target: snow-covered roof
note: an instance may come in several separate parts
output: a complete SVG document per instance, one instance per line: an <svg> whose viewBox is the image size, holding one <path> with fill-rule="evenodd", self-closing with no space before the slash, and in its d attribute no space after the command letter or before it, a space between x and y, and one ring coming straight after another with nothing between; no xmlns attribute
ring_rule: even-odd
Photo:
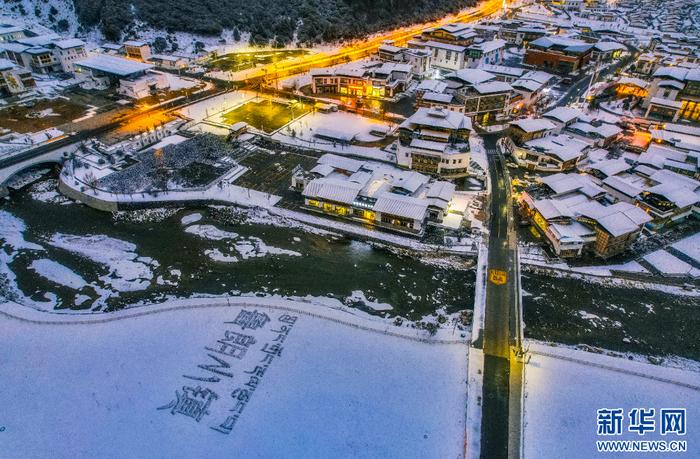
<svg viewBox="0 0 700 459"><path fill-rule="evenodd" d="M498 81L490 81L488 82L475 84L472 88L480 94L492 94L512 91L512 86L506 82Z"/></svg>
<svg viewBox="0 0 700 459"><path fill-rule="evenodd" d="M148 45L148 43L144 41L136 40L129 40L122 43L126 46L140 47Z"/></svg>
<svg viewBox="0 0 700 459"><path fill-rule="evenodd" d="M606 139L620 134L623 131L618 127L612 124L602 123L599 127L589 123L579 122L575 122L567 128L569 130L599 137Z"/></svg>
<svg viewBox="0 0 700 459"><path fill-rule="evenodd" d="M349 143L355 138L356 134L344 131L329 128L325 127L317 127L314 132L314 136L331 140L335 140Z"/></svg>
<svg viewBox="0 0 700 459"><path fill-rule="evenodd" d="M469 49L476 49L481 51L482 53L486 54L493 51L504 48L506 45L506 41L501 39L496 39L484 42L476 44L469 46Z"/></svg>
<svg viewBox="0 0 700 459"><path fill-rule="evenodd" d="M404 128L413 129L417 126L422 126L435 127L443 129L463 129L472 130L472 126L470 118L461 113L437 108L419 108L415 113L404 121L399 128Z"/></svg>
<svg viewBox="0 0 700 459"><path fill-rule="evenodd" d="M570 122L582 116L584 114L579 110L574 108L568 107L558 107L548 112L541 116L548 118L561 122L565 124Z"/></svg>
<svg viewBox="0 0 700 459"><path fill-rule="evenodd" d="M424 47L442 49L460 53L463 53L466 49L466 47L458 45L451 44L434 41L428 41L424 43Z"/></svg>
<svg viewBox="0 0 700 459"><path fill-rule="evenodd" d="M608 52L618 50L625 50L626 48L625 46L617 42L611 41L601 41L593 45L595 49L602 52Z"/></svg>
<svg viewBox="0 0 700 459"><path fill-rule="evenodd" d="M422 139L412 139L409 147L420 149L438 152L444 152L448 148L449 144L445 142L440 142Z"/></svg>
<svg viewBox="0 0 700 459"><path fill-rule="evenodd" d="M438 93L442 93L447 88L447 84L444 81L427 79L422 81L421 81L419 85L417 86L416 91L428 91Z"/></svg>
<svg viewBox="0 0 700 459"><path fill-rule="evenodd" d="M497 65L482 64L479 68L487 72L498 75L505 75L513 77L520 77L525 73L525 69L521 68Z"/></svg>
<svg viewBox="0 0 700 459"><path fill-rule="evenodd" d="M393 193L385 192L379 196L373 208L375 212L416 220L424 220L429 203L425 200L409 196L404 196Z"/></svg>
<svg viewBox="0 0 700 459"><path fill-rule="evenodd" d="M646 81L639 78L630 77L622 76L617 82L618 84L625 85L631 85L636 86L643 89L648 87L650 83Z"/></svg>
<svg viewBox="0 0 700 459"><path fill-rule="evenodd" d="M700 81L700 68L695 68L689 69L675 66L671 67L661 67L656 70L653 75L654 78L670 78L679 81Z"/></svg>
<svg viewBox="0 0 700 459"><path fill-rule="evenodd" d="M426 195L427 198L434 199L438 199L447 202L451 201L454 195L456 188L455 184L450 182L442 181L436 181L429 186Z"/></svg>
<svg viewBox="0 0 700 459"><path fill-rule="evenodd" d="M562 49L569 52L578 53L586 52L591 49L593 45L580 40L561 36L544 36L546 37L541 37L531 42L530 45L545 48L545 49L554 48Z"/></svg>
<svg viewBox="0 0 700 459"><path fill-rule="evenodd" d="M607 177L613 176L630 169L631 165L625 161L621 159L609 159L597 163L591 166L591 169L597 170L604 174Z"/></svg>
<svg viewBox="0 0 700 459"><path fill-rule="evenodd" d="M700 264L700 232L685 238L671 245L672 248L693 260L698 264Z"/></svg>
<svg viewBox="0 0 700 459"><path fill-rule="evenodd" d="M317 198L345 204L352 204L360 192L364 185L346 180L342 180L333 178L322 178L309 181L303 192L303 195L310 198Z"/></svg>
<svg viewBox="0 0 700 459"><path fill-rule="evenodd" d="M74 39L69 39L54 41L54 45L62 49L67 49L81 47L85 47L85 42L79 39L73 38Z"/></svg>
<svg viewBox="0 0 700 459"><path fill-rule="evenodd" d="M653 105L668 107L676 109L682 108L683 104L681 101L676 101L659 97L653 97L650 102Z"/></svg>
<svg viewBox="0 0 700 459"><path fill-rule="evenodd" d="M109 55L101 54L96 54L84 59L76 62L75 65L93 70L97 70L103 72L123 77L135 74L153 68L153 64L147 64L127 59Z"/></svg>
<svg viewBox="0 0 700 459"><path fill-rule="evenodd" d="M642 191L641 187L639 187L617 176L608 176L603 180L603 184L629 197L633 198L639 195Z"/></svg>
<svg viewBox="0 0 700 459"><path fill-rule="evenodd" d="M592 181L590 176L571 173L558 173L541 178L541 182L545 184L557 194L561 195L569 193L573 191L578 191L588 197L595 197L606 193L602 188Z"/></svg>
<svg viewBox="0 0 700 459"><path fill-rule="evenodd" d="M686 275L691 273L694 269L691 265L683 261L664 250L660 249L643 257L644 260L660 273L668 275Z"/></svg>
<svg viewBox="0 0 700 459"><path fill-rule="evenodd" d="M424 101L441 103L446 104L452 103L454 96L451 94L431 92L433 91L426 91L422 98Z"/></svg>
<svg viewBox="0 0 700 459"><path fill-rule="evenodd" d="M647 189L648 192L663 196L679 208L684 208L696 204L700 201L700 195L687 188L670 183L662 183Z"/></svg>
<svg viewBox="0 0 700 459"><path fill-rule="evenodd" d="M451 78L460 80L466 83L473 85L490 81L495 79L497 76L481 69L462 69L447 75L447 78Z"/></svg>
<svg viewBox="0 0 700 459"><path fill-rule="evenodd" d="M525 132L529 133L550 130L557 128L551 121L545 119L539 118L524 118L517 120L513 121L509 124L516 126Z"/></svg>
<svg viewBox="0 0 700 459"><path fill-rule="evenodd" d="M402 189L410 193L414 193L423 185L429 182L429 177L418 172L414 171L405 171L392 181L392 187Z"/></svg>
<svg viewBox="0 0 700 459"><path fill-rule="evenodd" d="M364 162L357 160L333 154L324 154L318 161L319 164L323 164L328 165L336 169L352 172L356 172L363 166Z"/></svg>
<svg viewBox="0 0 700 459"><path fill-rule="evenodd" d="M8 59L0 58L0 71L11 69L16 67L16 64L9 60Z"/></svg>
<svg viewBox="0 0 700 459"><path fill-rule="evenodd" d="M532 140L525 143L526 147L557 157L563 161L568 161L583 155L585 149L589 147L587 143L569 136L563 135L552 135Z"/></svg>
<svg viewBox="0 0 700 459"><path fill-rule="evenodd" d="M4 43L0 44L0 49L5 50L16 53L21 53L30 48L30 46L18 43L14 43L10 42L12 43Z"/></svg>
<svg viewBox="0 0 700 459"><path fill-rule="evenodd" d="M657 85L660 87L668 88L668 87L681 90L685 87L684 83L678 81L667 79L665 80L661 80Z"/></svg>
<svg viewBox="0 0 700 459"><path fill-rule="evenodd" d="M532 80L520 79L511 83L512 87L517 90L524 90L528 92L534 92L541 88L542 84Z"/></svg>

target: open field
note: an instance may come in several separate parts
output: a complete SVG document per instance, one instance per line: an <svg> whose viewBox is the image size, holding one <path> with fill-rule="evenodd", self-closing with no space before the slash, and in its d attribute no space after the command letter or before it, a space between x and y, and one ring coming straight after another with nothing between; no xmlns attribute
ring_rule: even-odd
<svg viewBox="0 0 700 459"><path fill-rule="evenodd" d="M223 122L230 125L243 121L255 128L270 133L275 131L284 126L290 122L311 111L311 106L303 103L292 101L288 104L284 104L276 101L268 100L260 100L258 101L250 101L222 115Z"/></svg>

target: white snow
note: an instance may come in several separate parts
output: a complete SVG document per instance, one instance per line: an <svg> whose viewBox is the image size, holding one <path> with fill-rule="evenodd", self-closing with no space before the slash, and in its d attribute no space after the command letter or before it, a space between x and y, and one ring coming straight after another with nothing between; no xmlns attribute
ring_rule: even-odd
<svg viewBox="0 0 700 459"><path fill-rule="evenodd" d="M0 305L0 347L11 349L0 366L2 421L3 454L13 457L46 457L57 458L122 456L193 457L262 457L463 457L465 425L467 347L462 343L431 344L410 338L402 329L350 316L340 320L302 303L232 298L230 307L223 301L214 306L209 299L172 304L174 309L137 308L106 316L43 314L10 304ZM299 316L282 345L282 354L273 358L230 434L226 435L211 429L224 421L236 404L230 394L250 380L250 374L266 355L261 349L279 335L281 314ZM197 365L215 364L204 347L216 346L228 330L252 336L257 340L240 360L220 355L230 366L231 378L204 370ZM166 408L185 387L213 390L218 396L200 422ZM247 311L265 313L272 319L262 329L243 329L231 323L242 309L241 302ZM6 313L40 321L70 321L61 325L37 324L7 318ZM216 383L189 380L183 376L220 377Z"/></svg>
<svg viewBox="0 0 700 459"><path fill-rule="evenodd" d="M700 263L700 232L699 232L691 236L683 239L671 245L671 247L675 249L679 252L685 255L696 262L696 263Z"/></svg>
<svg viewBox="0 0 700 459"><path fill-rule="evenodd" d="M55 261L46 259L33 260L30 267L41 276L57 284L66 286L76 290L79 290L88 284L88 283L79 275L68 268Z"/></svg>
<svg viewBox="0 0 700 459"><path fill-rule="evenodd" d="M660 249L643 257L645 261L651 265L661 273L665 275L677 276L680 275L688 275L694 271L700 275L700 271L694 270L692 266L685 262L679 259L662 249Z"/></svg>
<svg viewBox="0 0 700 459"><path fill-rule="evenodd" d="M226 263L234 263L238 262L238 258L234 256L224 254L221 250L217 249L208 249L204 252L210 259L217 262Z"/></svg>
<svg viewBox="0 0 700 459"><path fill-rule="evenodd" d="M135 244L101 235L79 236L57 233L47 242L51 245L62 249L105 266L108 270L108 274L99 278L107 285L111 285L116 291L129 291L144 290L148 288L154 276L153 269L158 264L154 260L138 256Z"/></svg>
<svg viewBox="0 0 700 459"><path fill-rule="evenodd" d="M58 190L58 181L54 179L39 182L31 186L29 193L31 195L32 199L53 204L65 205L72 204L72 200L61 194Z"/></svg>
<svg viewBox="0 0 700 459"><path fill-rule="evenodd" d="M16 250L35 250L39 251L44 250L42 246L24 240L23 234L26 229L24 221L8 212L4 210L0 210L0 241Z"/></svg>
<svg viewBox="0 0 700 459"><path fill-rule="evenodd" d="M234 246L244 260L251 258L263 257L271 255L301 256L301 253L294 251L270 246L266 244L259 238L251 236L245 239L242 239L235 242Z"/></svg>
<svg viewBox="0 0 700 459"><path fill-rule="evenodd" d="M201 238L211 240L219 240L234 239L238 238L238 233L228 232L220 229L212 225L192 225L187 227L184 231L190 234L194 234Z"/></svg>
<svg viewBox="0 0 700 459"><path fill-rule="evenodd" d="M202 215L199 213L194 213L186 215L185 216L181 218L181 224L184 225L188 225L192 223L194 223L202 219Z"/></svg>
<svg viewBox="0 0 700 459"><path fill-rule="evenodd" d="M351 296L347 297L346 301L355 302L361 303L375 311L388 311L394 309L391 305L387 303L382 303L375 301L369 300L366 296L362 290L356 290L351 293Z"/></svg>
<svg viewBox="0 0 700 459"><path fill-rule="evenodd" d="M670 435L665 438L648 432L643 438L625 430L622 436L613 438L597 437L596 409L605 408L623 408L627 411L633 408L661 408L686 408L689 421L700 417L700 373L655 366L623 359L563 348L547 346L530 342L529 347L534 353L529 363L525 365L524 408L524 458L563 457L571 459L596 457L596 440L620 439L625 440L687 440L690 449L700 441L700 430L688 427L688 434L682 438ZM625 427L629 418L625 415Z"/></svg>
<svg viewBox="0 0 700 459"><path fill-rule="evenodd" d="M347 145L318 138L314 135L320 130L325 129L362 140L373 138L377 141L381 139L370 134L372 129L393 130L396 126L389 123L382 122L355 114L339 111L340 112L324 113L318 112L306 114L272 135L272 139L288 144L344 155L348 155L388 162L395 162L394 155L378 148L355 145Z"/></svg>

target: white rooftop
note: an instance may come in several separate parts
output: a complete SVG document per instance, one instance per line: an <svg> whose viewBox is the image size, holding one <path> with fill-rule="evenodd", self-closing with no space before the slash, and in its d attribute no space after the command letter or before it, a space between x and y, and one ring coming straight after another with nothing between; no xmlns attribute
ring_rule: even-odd
<svg viewBox="0 0 700 459"><path fill-rule="evenodd" d="M102 54L96 54L84 59L76 62L75 65L93 70L96 70L122 77L129 76L153 68L153 64L147 64L119 57Z"/></svg>

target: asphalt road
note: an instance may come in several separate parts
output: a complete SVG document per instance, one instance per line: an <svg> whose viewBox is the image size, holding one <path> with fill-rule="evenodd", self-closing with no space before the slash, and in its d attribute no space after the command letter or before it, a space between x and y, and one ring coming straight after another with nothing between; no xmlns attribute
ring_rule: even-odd
<svg viewBox="0 0 700 459"><path fill-rule="evenodd" d="M491 182L491 211L485 315L483 338L484 364L481 452L481 458L506 458L510 455L517 457L520 432L513 432L512 418L519 419L519 415L511 416L511 408L519 410L520 406L511 407L511 348L516 345L517 328L519 324L518 304L519 300L517 276L517 260L514 228L512 224L510 186L504 158L497 152L496 145L497 136L485 136L485 143L489 164L489 171ZM519 421L515 427L519 430Z"/></svg>

